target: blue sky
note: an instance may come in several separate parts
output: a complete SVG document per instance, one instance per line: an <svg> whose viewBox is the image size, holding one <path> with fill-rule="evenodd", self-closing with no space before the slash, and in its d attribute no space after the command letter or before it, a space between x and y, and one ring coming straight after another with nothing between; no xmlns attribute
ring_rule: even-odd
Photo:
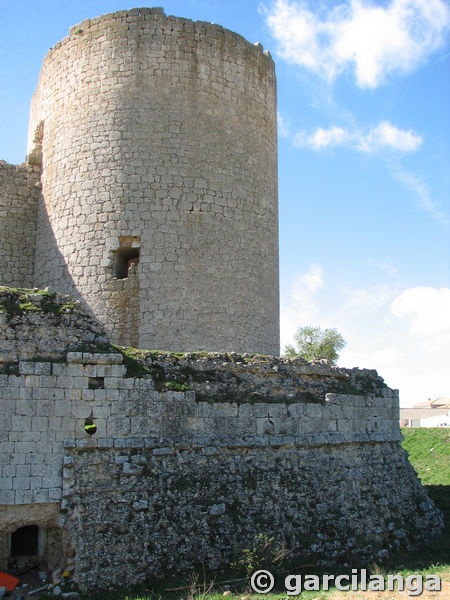
<svg viewBox="0 0 450 600"><path fill-rule="evenodd" d="M337 328L348 341L338 364L348 367L376 368L391 387L399 388L402 406L441 396L450 397L450 116L450 46L449 41L450 5L442 0L351 0L295 3L288 0L169 0L163 3L166 14L214 22L237 32L252 42L261 42L275 59L278 83L281 336L282 349L298 327L308 324ZM12 163L24 162L30 102L44 57L49 48L68 34L69 27L91 17L128 7L120 0L80 0L70 3L59 0L30 0L15 4L0 0L2 32L0 40L0 158Z"/></svg>

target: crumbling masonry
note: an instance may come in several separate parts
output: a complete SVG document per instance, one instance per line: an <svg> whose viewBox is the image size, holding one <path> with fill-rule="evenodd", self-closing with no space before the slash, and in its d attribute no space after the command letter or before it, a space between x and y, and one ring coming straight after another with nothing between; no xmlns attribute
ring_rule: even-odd
<svg viewBox="0 0 450 600"><path fill-rule="evenodd" d="M6 569L14 556L16 534L31 525L29 550L51 566L69 566L82 589L105 588L188 571L202 563L213 570L225 566L261 532L278 538L295 555L329 562L380 559L399 548L418 546L439 533L442 518L426 494L400 446L397 391L389 389L375 371L342 369L278 357L278 298L276 100L274 65L268 53L219 26L165 16L161 9L133 9L84 21L47 54L32 105L27 163L18 167L0 163L0 284L0 331L0 568ZM136 351L111 343L166 350Z"/></svg>

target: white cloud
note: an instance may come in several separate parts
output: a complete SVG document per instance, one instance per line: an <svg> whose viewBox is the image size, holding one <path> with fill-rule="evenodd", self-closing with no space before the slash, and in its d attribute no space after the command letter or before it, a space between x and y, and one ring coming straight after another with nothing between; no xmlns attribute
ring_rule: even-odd
<svg viewBox="0 0 450 600"><path fill-rule="evenodd" d="M281 339L281 348L283 352L285 344L292 343L292 337L299 327L306 325L312 324L318 311L318 305L316 297L317 293L324 287L324 272L322 266L313 263L305 272L299 273L294 277L287 291L287 293L282 299L281 315L280 319Z"/></svg>
<svg viewBox="0 0 450 600"><path fill-rule="evenodd" d="M388 368L392 367L392 365L397 364L402 360L403 354L397 348L389 347L390 346L377 350L372 353L372 359L379 369Z"/></svg>
<svg viewBox="0 0 450 600"><path fill-rule="evenodd" d="M390 308L391 313L395 316L409 320L409 331L411 336L415 338L426 352L433 352L443 346L447 348L447 357L450 356L450 288L415 287L406 290L393 301Z"/></svg>
<svg viewBox="0 0 450 600"><path fill-rule="evenodd" d="M359 130L350 131L339 127L333 126L328 129L319 128L309 135L304 131L297 133L294 139L294 145L298 147L306 147L317 151L327 148L339 146L346 146L358 151L368 153L374 153L388 149L399 152L412 152L417 150L422 143L422 137L411 130L406 131L398 128L387 121L383 121L374 127L365 135Z"/></svg>
<svg viewBox="0 0 450 600"><path fill-rule="evenodd" d="M320 150L324 148L333 147L340 145L345 145L350 142L351 142L352 138L351 134L342 128L334 126L326 130L319 127L313 134L308 135L304 132L297 133L294 139L294 145L298 147L308 147L316 150Z"/></svg>
<svg viewBox="0 0 450 600"><path fill-rule="evenodd" d="M386 262L369 260L369 264L373 267L380 269L386 272L390 275L393 276L397 274L398 272L398 268L391 264Z"/></svg>
<svg viewBox="0 0 450 600"><path fill-rule="evenodd" d="M405 170L398 165L391 165L390 169L392 176L408 188L415 195L419 202L421 209L429 213L439 221L444 224L448 225L450 222L450 218L446 213L439 209L432 197L431 191L426 183L418 176Z"/></svg>
<svg viewBox="0 0 450 600"><path fill-rule="evenodd" d="M411 130L407 131L399 129L387 121L382 121L365 136L361 136L359 142L357 149L369 153L382 150L388 148L403 152L412 152L417 150L422 143L422 137Z"/></svg>
<svg viewBox="0 0 450 600"><path fill-rule="evenodd" d="M300 292L302 296L305 292L314 294L323 287L324 283L323 276L323 269L320 265L312 264L305 273L298 275L294 282L293 286L294 296Z"/></svg>
<svg viewBox="0 0 450 600"><path fill-rule="evenodd" d="M280 55L290 61L331 80L348 69L354 70L358 86L365 88L374 88L384 82L387 76L395 72L406 73L413 69L442 44L444 33L450 22L450 10L442 0L393 0L382 7L366 0L345 0L342 4L324 9L323 4L308 2L297 3L286 0L277 0L270 10L266 10L266 19L273 36L278 42Z"/></svg>

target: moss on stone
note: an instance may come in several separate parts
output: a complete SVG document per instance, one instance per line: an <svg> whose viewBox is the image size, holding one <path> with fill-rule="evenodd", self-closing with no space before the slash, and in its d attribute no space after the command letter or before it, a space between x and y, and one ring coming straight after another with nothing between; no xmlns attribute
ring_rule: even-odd
<svg viewBox="0 0 450 600"><path fill-rule="evenodd" d="M9 317L28 312L37 312L50 313L58 315L76 308L75 303L64 296L55 292L51 292L47 290L10 288L1 286L0 289L0 312L5 313Z"/></svg>

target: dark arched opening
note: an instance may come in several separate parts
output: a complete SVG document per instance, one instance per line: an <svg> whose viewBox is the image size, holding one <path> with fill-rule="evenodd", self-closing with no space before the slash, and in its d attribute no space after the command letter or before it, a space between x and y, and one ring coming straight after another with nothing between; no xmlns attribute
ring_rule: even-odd
<svg viewBox="0 0 450 600"><path fill-rule="evenodd" d="M31 525L18 528L11 536L11 557L24 556L34 556L38 555L39 541L39 528L35 525Z"/></svg>

